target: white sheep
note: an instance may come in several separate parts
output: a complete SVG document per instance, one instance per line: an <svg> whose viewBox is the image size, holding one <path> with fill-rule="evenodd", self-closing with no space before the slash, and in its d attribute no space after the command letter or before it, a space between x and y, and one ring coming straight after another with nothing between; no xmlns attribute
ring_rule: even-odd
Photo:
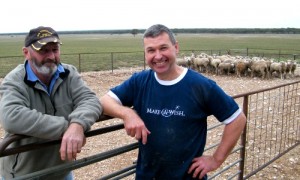
<svg viewBox="0 0 300 180"><path fill-rule="evenodd" d="M266 61L261 59L257 60L251 60L249 64L249 65L251 72L251 78L255 77L254 76L254 73L260 73L260 74L263 79L266 78L266 77L268 73L268 66Z"/></svg>
<svg viewBox="0 0 300 180"><path fill-rule="evenodd" d="M187 67L188 65L187 60L184 58L176 58L176 63L180 66Z"/></svg>
<svg viewBox="0 0 300 180"><path fill-rule="evenodd" d="M176 62L179 66L188 67L186 68L191 68L191 67L193 63L193 58L195 57L191 56L183 56L183 58L179 57L177 57Z"/></svg>
<svg viewBox="0 0 300 180"><path fill-rule="evenodd" d="M197 70L200 72L207 72L208 66L208 65L210 62L208 58L204 58L196 57L193 62L194 66L196 69Z"/></svg>
<svg viewBox="0 0 300 180"><path fill-rule="evenodd" d="M294 78L295 74L294 73L297 67L297 62L295 61L292 62L291 73Z"/></svg>
<svg viewBox="0 0 300 180"><path fill-rule="evenodd" d="M273 76L274 76L274 73L277 73L280 77L281 79L285 79L284 78L286 67L286 63L284 62L273 62L272 64L271 62L270 69L270 75Z"/></svg>
<svg viewBox="0 0 300 180"><path fill-rule="evenodd" d="M209 64L211 68L212 71L216 71L215 72L218 76L218 67L221 62L221 60L216 58L213 58L210 62Z"/></svg>
<svg viewBox="0 0 300 180"><path fill-rule="evenodd" d="M285 73L288 74L291 72L292 65L292 61L291 60L287 60L286 63L286 69Z"/></svg>
<svg viewBox="0 0 300 180"><path fill-rule="evenodd" d="M227 73L228 76L232 70L233 70L235 66L234 63L225 62L221 62L218 67L218 70L219 74Z"/></svg>

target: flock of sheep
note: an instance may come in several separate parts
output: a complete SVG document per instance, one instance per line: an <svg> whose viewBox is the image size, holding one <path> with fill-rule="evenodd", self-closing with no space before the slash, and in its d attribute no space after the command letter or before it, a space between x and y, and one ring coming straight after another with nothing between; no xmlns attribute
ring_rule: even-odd
<svg viewBox="0 0 300 180"><path fill-rule="evenodd" d="M235 74L239 77L245 76L243 77L250 76L251 78L255 77L268 78L280 77L279 78L283 79L295 76L295 71L297 67L297 63L293 60L289 60L283 61L278 62L273 59L264 58L258 57L245 57L241 56L221 55L222 56L212 55L212 56L205 53L201 53L197 56L193 53L189 56L183 55L177 58L177 64L186 67L191 68L199 72L204 73L213 73L217 75L230 74Z"/></svg>

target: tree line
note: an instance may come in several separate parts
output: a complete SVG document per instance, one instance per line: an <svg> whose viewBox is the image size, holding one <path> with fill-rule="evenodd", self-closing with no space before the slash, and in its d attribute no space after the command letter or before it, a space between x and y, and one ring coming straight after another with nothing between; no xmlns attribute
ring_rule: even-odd
<svg viewBox="0 0 300 180"><path fill-rule="evenodd" d="M174 28L176 29L171 29L175 34L180 33L189 33L193 34L206 33L215 33L242 34L300 34L300 29L296 28ZM59 33L61 34L127 34L131 34L135 35L144 33L146 29L125 29L123 30L98 30L78 31L63 31Z"/></svg>
<svg viewBox="0 0 300 180"><path fill-rule="evenodd" d="M223 33L242 34L300 34L300 29L296 28L202 28L200 29L173 29L173 32L176 33Z"/></svg>
<svg viewBox="0 0 300 180"><path fill-rule="evenodd" d="M182 33L198 34L201 33L211 33L220 34L224 33L233 34L300 34L300 28L173 28L175 29L171 29L175 34ZM121 30L90 30L68 31L58 31L59 34L131 34L135 36L135 35L145 33L143 32L147 29L125 29ZM22 33L8 33L0 34L1 35L23 35L28 33L26 32Z"/></svg>

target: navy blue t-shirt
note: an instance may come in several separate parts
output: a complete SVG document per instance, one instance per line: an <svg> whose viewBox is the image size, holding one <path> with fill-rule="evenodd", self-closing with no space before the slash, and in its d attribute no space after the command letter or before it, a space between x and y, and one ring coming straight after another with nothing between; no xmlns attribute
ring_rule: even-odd
<svg viewBox="0 0 300 180"><path fill-rule="evenodd" d="M161 81L156 78L154 71L148 70L133 74L132 77L125 81L120 85L110 90L119 98L123 105L133 107L139 115L151 133L148 137L146 146L140 142L136 174L136 179L193 179L187 172L193 159L202 155L205 147L207 130L207 117L213 115L221 122L233 115L239 108L236 102L229 96L213 81L194 71L189 69L184 70L188 72L182 74L182 76L173 81Z"/></svg>

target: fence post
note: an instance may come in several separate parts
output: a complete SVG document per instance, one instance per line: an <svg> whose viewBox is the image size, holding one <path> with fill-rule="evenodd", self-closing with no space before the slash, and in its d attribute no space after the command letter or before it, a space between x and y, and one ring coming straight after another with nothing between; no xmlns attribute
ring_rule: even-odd
<svg viewBox="0 0 300 180"><path fill-rule="evenodd" d="M280 61L281 52L280 48L279 51L279 59Z"/></svg>
<svg viewBox="0 0 300 180"><path fill-rule="evenodd" d="M79 52L78 56L79 54L79 62L78 67L79 65L79 71L81 74L81 54Z"/></svg>
<svg viewBox="0 0 300 180"><path fill-rule="evenodd" d="M112 71L113 74L113 66L114 68L113 61L113 52L111 52L111 63L112 67L111 65Z"/></svg>
<svg viewBox="0 0 300 180"><path fill-rule="evenodd" d="M249 54L248 56L249 52L248 54L249 48L247 46L246 51L246 55L248 58Z"/></svg>
<svg viewBox="0 0 300 180"><path fill-rule="evenodd" d="M246 117L246 123L242 134L241 141L242 148L240 152L240 159L242 159L242 160L239 166L240 170L241 174L240 172L238 179L240 180L243 180L244 173L245 159L246 147L247 131L247 121L248 117L247 119L248 111L248 103L249 95L245 95L243 99L243 111Z"/></svg>

